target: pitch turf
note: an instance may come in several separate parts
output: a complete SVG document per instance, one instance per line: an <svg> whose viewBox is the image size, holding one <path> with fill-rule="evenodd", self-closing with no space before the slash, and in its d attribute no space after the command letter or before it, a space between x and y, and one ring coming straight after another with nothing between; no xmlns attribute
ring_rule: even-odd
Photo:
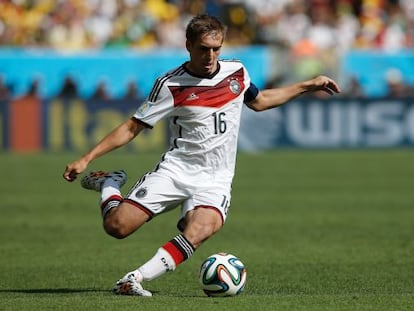
<svg viewBox="0 0 414 311"><path fill-rule="evenodd" d="M97 205L97 194L80 189L79 182L69 184L61 178L64 165L77 155L0 155L1 178L0 235L0 310L287 310L412 310L414 303L414 164L414 150L377 151L280 151L256 154L240 154L228 222L224 229L199 249L192 258L175 271L145 285L155 293L153 298L121 297L112 295L110 289L117 279L149 258L161 244L176 235L175 224L178 210L153 220L126 240L116 240L103 233ZM206 298L198 287L198 267L205 257L218 251L226 251L238 255L246 265L248 273L247 286L242 295L234 298ZM90 168L103 169L126 168L131 178L127 185L158 161L159 155L132 155L119 152L94 162Z"/></svg>

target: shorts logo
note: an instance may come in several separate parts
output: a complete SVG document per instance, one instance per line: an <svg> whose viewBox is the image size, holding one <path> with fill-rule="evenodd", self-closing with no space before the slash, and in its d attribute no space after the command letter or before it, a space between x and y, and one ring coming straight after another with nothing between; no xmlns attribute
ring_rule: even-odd
<svg viewBox="0 0 414 311"><path fill-rule="evenodd" d="M241 90L241 86L239 82L238 83L237 79L232 79L229 83L229 87L232 93L237 95L240 94Z"/></svg>
<svg viewBox="0 0 414 311"><path fill-rule="evenodd" d="M146 196L148 191L147 192L147 188L143 187L145 188L141 188L136 192L135 196L138 198L142 198Z"/></svg>

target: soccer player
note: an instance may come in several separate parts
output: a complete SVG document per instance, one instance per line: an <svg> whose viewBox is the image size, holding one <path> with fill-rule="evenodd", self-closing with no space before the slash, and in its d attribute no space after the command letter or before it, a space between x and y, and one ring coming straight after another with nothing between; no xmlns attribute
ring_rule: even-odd
<svg viewBox="0 0 414 311"><path fill-rule="evenodd" d="M152 128L160 119L167 118L170 124L171 133L170 148L155 167L136 182L125 196L121 195L120 189L127 179L126 173L122 170L111 172L95 171L85 175L81 181L82 187L100 192L101 207L104 229L111 236L121 239L128 236L154 217L180 206L181 214L177 226L180 233L159 248L151 259L133 271L127 273L114 286L113 293L126 295L151 296L151 292L143 288L142 283L156 278L169 271L175 270L183 261L187 260L200 245L219 230L225 223L231 199L231 186L235 168L238 135L241 111L244 104L255 111L261 111L279 106L307 92L324 91L330 94L339 93L340 89L336 82L326 76L322 76L287 86L259 91L250 78L247 70L241 62L218 60L225 35L225 26L215 17L203 14L194 17L189 23L186 30L186 48L189 54L189 61L170 71L156 80L148 97L137 109L134 115L112 131L88 152L74 162L67 164L63 177L68 181L74 181L78 175L84 172L90 162L107 153L126 144L133 139L145 128Z"/></svg>

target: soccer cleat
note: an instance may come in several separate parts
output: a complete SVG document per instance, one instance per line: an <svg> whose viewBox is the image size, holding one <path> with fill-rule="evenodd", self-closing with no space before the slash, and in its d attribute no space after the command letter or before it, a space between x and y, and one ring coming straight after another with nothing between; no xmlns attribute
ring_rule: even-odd
<svg viewBox="0 0 414 311"><path fill-rule="evenodd" d="M119 280L117 282L114 286L113 289L113 293L119 295L129 295L138 296L149 297L153 295L150 291L143 289L142 285L136 280L134 273L128 273L128 274Z"/></svg>
<svg viewBox="0 0 414 311"><path fill-rule="evenodd" d="M118 170L116 171L110 172L98 171L94 171L90 172L84 176L81 180L81 186L86 189L93 190L100 192L103 184L106 179L110 178L114 180L118 184L120 189L127 181L127 173L123 170Z"/></svg>

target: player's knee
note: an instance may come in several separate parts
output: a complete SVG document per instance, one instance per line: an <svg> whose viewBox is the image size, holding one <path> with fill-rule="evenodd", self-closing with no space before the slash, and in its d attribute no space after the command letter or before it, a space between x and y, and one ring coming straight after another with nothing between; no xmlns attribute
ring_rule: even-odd
<svg viewBox="0 0 414 311"><path fill-rule="evenodd" d="M104 220L104 228L107 233L112 236L118 239L122 239L128 236L134 232L146 222L150 218L147 214L136 208L130 205L121 205L120 206L111 210L106 216Z"/></svg>
<svg viewBox="0 0 414 311"><path fill-rule="evenodd" d="M195 248L197 248L205 241L215 234L215 233L221 228L213 225L207 225L199 223L192 223L189 227L188 225L185 231L184 230L184 235L190 242Z"/></svg>
<svg viewBox="0 0 414 311"><path fill-rule="evenodd" d="M118 239L122 239L128 236L132 233L128 227L126 222L118 217L107 217L104 221L104 229L106 233L113 237Z"/></svg>

